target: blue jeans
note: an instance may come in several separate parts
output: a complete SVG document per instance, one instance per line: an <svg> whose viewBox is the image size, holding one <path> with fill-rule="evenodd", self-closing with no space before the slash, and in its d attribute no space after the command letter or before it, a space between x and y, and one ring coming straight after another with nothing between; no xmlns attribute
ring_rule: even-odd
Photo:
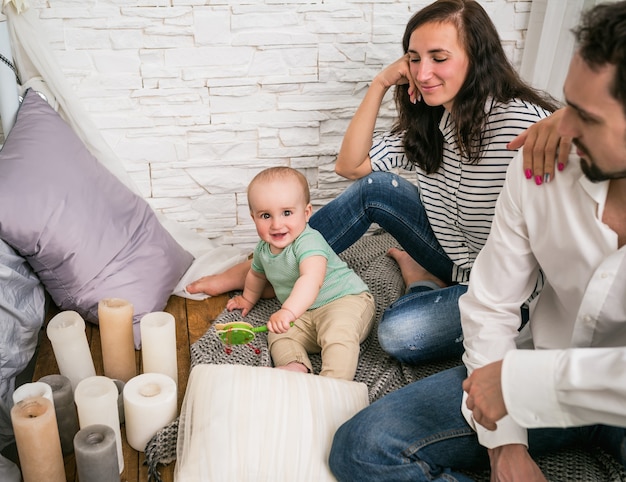
<svg viewBox="0 0 626 482"><path fill-rule="evenodd" d="M427 270L445 282L450 284L453 264L439 243L432 230L424 208L421 202L418 188L401 177L389 172L374 172L354 182L339 196L316 212L310 219L310 226L321 232L335 252L340 253L351 246L364 235L372 223L376 223L395 238L407 253Z"/></svg>
<svg viewBox="0 0 626 482"><path fill-rule="evenodd" d="M338 197L320 209L311 218L309 224L321 233L337 253L344 251L362 237L374 222L394 237L406 252L424 268L448 284L452 284L451 278L453 263L440 245L432 229L421 201L418 188L401 177L389 172L374 172L355 182ZM421 288L401 297L386 310L379 324L378 333L382 348L392 356L404 362L417 363L462 353L462 336L457 298L467 290L464 286L454 285L442 290L425 290Z"/></svg>
<svg viewBox="0 0 626 482"><path fill-rule="evenodd" d="M426 481L439 480L454 481L466 481L473 480L461 472L487 469L489 465L487 450L479 444L476 434L466 422L460 410L462 398L462 382L466 376L465 367L461 366L441 372L408 385L381 398L357 414L339 428L335 435L329 458L330 469L339 481L379 482ZM620 446L624 437L624 429L604 426L588 426L568 429L529 429L529 453L534 457L570 446L600 446L620 461Z"/></svg>
<svg viewBox="0 0 626 482"><path fill-rule="evenodd" d="M434 290L422 287L415 288L391 304L385 311L378 325L378 337L381 348L391 356L404 363L416 364L435 359L459 356L463 353L463 336L458 305L459 297L467 291L467 285L453 285L446 288Z"/></svg>

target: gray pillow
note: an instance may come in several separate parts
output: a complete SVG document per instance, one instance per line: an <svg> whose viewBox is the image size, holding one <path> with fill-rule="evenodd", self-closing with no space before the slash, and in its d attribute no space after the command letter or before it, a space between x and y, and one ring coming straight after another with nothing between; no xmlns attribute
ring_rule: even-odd
<svg viewBox="0 0 626 482"><path fill-rule="evenodd" d="M16 122L0 152L0 236L28 261L60 310L76 310L88 321L97 323L97 305L99 300L108 297L124 298L134 304L134 331L136 348L140 347L139 319L147 312L163 310L178 281L193 261L192 255L183 249L162 226L148 203L125 186L89 152L73 131L53 109L34 90L28 90L18 112Z"/></svg>
<svg viewBox="0 0 626 482"><path fill-rule="evenodd" d="M10 410L13 405L12 397L16 376L25 369L37 346L39 332L44 320L45 312L45 298L43 286L26 261L21 257L6 243L0 240L0 399L0 450L14 441L14 437L10 415ZM0 462L0 481L3 474Z"/></svg>

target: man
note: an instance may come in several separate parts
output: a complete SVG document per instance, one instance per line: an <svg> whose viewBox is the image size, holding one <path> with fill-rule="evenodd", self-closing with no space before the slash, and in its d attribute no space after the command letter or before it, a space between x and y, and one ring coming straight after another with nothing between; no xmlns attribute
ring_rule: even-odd
<svg viewBox="0 0 626 482"><path fill-rule="evenodd" d="M578 47L563 88L567 105L561 120L561 135L572 137L578 150L556 181L539 187L523 179L521 154L510 166L489 237L474 266L467 294L460 301L466 352L463 359L466 366L444 371L395 391L363 410L338 430L330 456L331 468L339 480L433 480L445 474L446 480L466 480L461 471L491 465L493 480L546 480L532 457L570 445L597 445L619 458L626 418L623 407L626 399L623 361L626 357L626 258L626 30L626 1L598 6L586 14L577 32ZM519 335L520 319L519 307L532 291L541 270L545 286L531 313L531 321ZM494 409L484 401L498 392L499 368L504 367L503 388L508 405ZM534 378L536 390L511 390L511 386ZM515 420L529 426L586 425L575 429L540 428L527 430ZM467 372L471 377L466 386L471 396L464 395L461 386ZM568 407L563 414L554 413L555 408ZM515 417L503 415L507 407ZM497 381L486 386L485 379ZM522 408L533 402L530 410Z"/></svg>
<svg viewBox="0 0 626 482"><path fill-rule="evenodd" d="M624 407L626 396L626 348L613 348L580 348L564 350L512 350L505 355L504 359L476 369L463 385L468 394L467 405L473 412L474 419L486 428L493 430L497 427L496 422L508 414L522 427L566 427L587 425L599 423L626 427L626 411ZM598 385L598 373L606 377L609 382Z"/></svg>

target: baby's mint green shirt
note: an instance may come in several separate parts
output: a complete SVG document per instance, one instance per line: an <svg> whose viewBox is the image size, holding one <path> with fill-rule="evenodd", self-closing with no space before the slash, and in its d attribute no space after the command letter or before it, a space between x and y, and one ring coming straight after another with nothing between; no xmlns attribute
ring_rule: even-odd
<svg viewBox="0 0 626 482"><path fill-rule="evenodd" d="M319 232L308 225L299 237L280 253L276 255L272 254L268 243L261 241L257 244L253 256L252 269L264 275L272 285L280 302L284 303L290 294L296 281L300 277L299 264L308 257L317 255L327 258L327 268L323 284L317 297L310 309L317 308L346 295L359 294L368 290L367 286L359 276L337 255Z"/></svg>

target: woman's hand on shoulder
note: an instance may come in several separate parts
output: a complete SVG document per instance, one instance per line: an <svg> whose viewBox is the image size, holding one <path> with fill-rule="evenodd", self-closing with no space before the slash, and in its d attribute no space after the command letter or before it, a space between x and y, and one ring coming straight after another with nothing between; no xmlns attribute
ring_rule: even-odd
<svg viewBox="0 0 626 482"><path fill-rule="evenodd" d="M569 153L571 149L572 141L570 137L560 137L558 130L559 124L564 113L564 108L555 111L552 115L537 122L513 139L506 147L511 150L516 150L523 146L523 166L525 177L532 180L538 185L549 182L554 178L556 170L561 171L567 166Z"/></svg>

